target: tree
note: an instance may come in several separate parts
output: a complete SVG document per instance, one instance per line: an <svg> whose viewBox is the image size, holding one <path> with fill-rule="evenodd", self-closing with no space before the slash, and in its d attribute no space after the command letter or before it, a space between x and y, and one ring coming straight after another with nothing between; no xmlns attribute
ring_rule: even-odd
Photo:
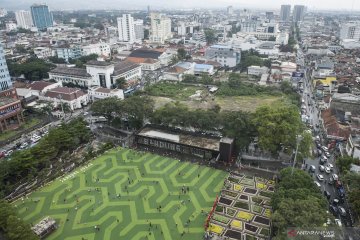
<svg viewBox="0 0 360 240"><path fill-rule="evenodd" d="M19 63L11 61L8 60L7 63L10 75L13 76L17 77L23 74L27 80L35 81L50 77L49 76L48 73L51 69L56 67L55 65L48 63L41 59L34 58L30 58L24 63Z"/></svg>
<svg viewBox="0 0 360 240"><path fill-rule="evenodd" d="M268 150L273 153L275 153L281 150L282 146L295 148L296 144L296 137L301 131L302 124L298 112L298 108L291 104L287 104L283 102L279 102L271 106L263 106L258 108L255 112L253 122L257 130L259 137L259 145L264 149Z"/></svg>
<svg viewBox="0 0 360 240"><path fill-rule="evenodd" d="M25 239L30 240L34 240L39 239L35 234L30 228L30 226L26 224L17 217L13 215L12 215L8 217L7 222L7 235L9 240L21 240Z"/></svg>
<svg viewBox="0 0 360 240"><path fill-rule="evenodd" d="M208 44L211 44L215 42L216 40L217 42L217 39L215 35L215 31L212 29L205 29L204 31L206 40Z"/></svg>
<svg viewBox="0 0 360 240"><path fill-rule="evenodd" d="M65 59L61 58L59 58L56 56L52 56L47 59L53 63L58 64L64 64L66 63Z"/></svg>
<svg viewBox="0 0 360 240"><path fill-rule="evenodd" d="M91 106L91 111L93 111L95 115L100 115L105 117L108 121L109 123L113 118L113 113L118 110L120 103L120 99L119 99L115 97L111 97L111 98L100 99L94 102Z"/></svg>
<svg viewBox="0 0 360 240"><path fill-rule="evenodd" d="M336 160L336 164L339 169L341 173L345 173L350 170L351 164L353 164L360 160L353 158L350 156L344 155L346 156L338 157Z"/></svg>
<svg viewBox="0 0 360 240"><path fill-rule="evenodd" d="M183 77L183 82L194 83L197 81L197 77L194 75L188 74L184 74Z"/></svg>
<svg viewBox="0 0 360 240"><path fill-rule="evenodd" d="M148 29L144 29L144 39L149 39L149 30Z"/></svg>
<svg viewBox="0 0 360 240"><path fill-rule="evenodd" d="M127 82L125 78L123 77L119 77L121 78L116 79L116 82L115 80L117 88L121 89L125 89L127 86Z"/></svg>
<svg viewBox="0 0 360 240"><path fill-rule="evenodd" d="M173 55L170 62L170 65L173 65L179 62L179 58L175 55Z"/></svg>
<svg viewBox="0 0 360 240"><path fill-rule="evenodd" d="M177 51L177 58L180 60L184 60L185 59L187 54L184 48L179 48Z"/></svg>

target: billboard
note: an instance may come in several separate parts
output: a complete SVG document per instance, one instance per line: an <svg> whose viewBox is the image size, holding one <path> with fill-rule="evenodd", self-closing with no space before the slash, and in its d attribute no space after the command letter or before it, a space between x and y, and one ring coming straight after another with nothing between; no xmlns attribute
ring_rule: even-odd
<svg viewBox="0 0 360 240"><path fill-rule="evenodd" d="M302 72L293 72L292 75L293 78L303 78L304 77L304 73Z"/></svg>

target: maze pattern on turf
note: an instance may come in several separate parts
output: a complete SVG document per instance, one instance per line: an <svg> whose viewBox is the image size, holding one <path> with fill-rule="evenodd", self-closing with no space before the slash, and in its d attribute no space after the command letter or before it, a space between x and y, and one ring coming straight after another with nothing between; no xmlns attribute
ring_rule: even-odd
<svg viewBox="0 0 360 240"><path fill-rule="evenodd" d="M120 148L108 152L96 159L48 185L24 198L14 202L19 214L26 222L35 224L47 215L55 218L60 227L46 239L72 240L79 239L125 240L150 239L187 239L191 240L202 239L204 231L203 225L207 215L213 203L223 184L226 173L215 169L152 154L139 152L133 150ZM189 186L189 191L183 194L182 189L187 190ZM99 230L95 230L95 226L99 226Z"/></svg>

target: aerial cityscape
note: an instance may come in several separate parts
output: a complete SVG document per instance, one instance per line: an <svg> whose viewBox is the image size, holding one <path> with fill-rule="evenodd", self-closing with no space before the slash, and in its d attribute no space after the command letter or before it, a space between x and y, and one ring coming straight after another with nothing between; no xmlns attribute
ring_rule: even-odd
<svg viewBox="0 0 360 240"><path fill-rule="evenodd" d="M334 1L263 1L239 2L230 0L220 1L128 1L71 1L65 0L41 2L3 0L0 11L0 239L11 240L255 240L315 239L360 240L360 2L354 0Z"/></svg>

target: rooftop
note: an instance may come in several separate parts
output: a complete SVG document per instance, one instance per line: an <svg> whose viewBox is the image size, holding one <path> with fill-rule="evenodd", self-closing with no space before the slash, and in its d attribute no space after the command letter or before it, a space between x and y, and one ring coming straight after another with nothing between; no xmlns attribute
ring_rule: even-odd
<svg viewBox="0 0 360 240"><path fill-rule="evenodd" d="M91 77L91 76L87 71L86 69L78 68L60 67L56 67L56 68L50 71L50 73L56 74L60 74L76 76L81 77Z"/></svg>
<svg viewBox="0 0 360 240"><path fill-rule="evenodd" d="M86 94L86 93L79 89L74 88L62 87L59 87L52 89L45 93L46 98L47 97L54 98L58 98L58 100L61 96L61 99L67 101L71 101L76 99Z"/></svg>
<svg viewBox="0 0 360 240"><path fill-rule="evenodd" d="M211 150L215 151L219 151L220 139L220 138L209 137L203 136L196 136L186 132L176 133L169 130L157 129L158 128L148 127L144 127L137 135L142 136L149 137L181 144L188 145L195 147Z"/></svg>
<svg viewBox="0 0 360 240"><path fill-rule="evenodd" d="M130 57L141 58L145 58L158 59L162 52L150 49L146 49L142 48L143 49L138 49L133 51L129 56Z"/></svg>
<svg viewBox="0 0 360 240"><path fill-rule="evenodd" d="M215 48L226 49L231 49L232 47L228 45L222 45L216 44L218 45L212 45L211 48Z"/></svg>
<svg viewBox="0 0 360 240"><path fill-rule="evenodd" d="M44 88L54 84L55 83L50 82L40 81L35 81L30 84L30 89L40 91L42 91Z"/></svg>
<svg viewBox="0 0 360 240"><path fill-rule="evenodd" d="M134 69L138 67L139 67L139 65L133 62L127 61L120 61L122 62L115 63L114 67L114 71L113 75L116 76L120 75L124 73Z"/></svg>
<svg viewBox="0 0 360 240"><path fill-rule="evenodd" d="M20 101L12 98L3 97L0 97L0 107L10 104L11 104L15 102Z"/></svg>
<svg viewBox="0 0 360 240"><path fill-rule="evenodd" d="M109 66L113 64L110 62L102 61L92 60L88 62L84 65L102 66Z"/></svg>

